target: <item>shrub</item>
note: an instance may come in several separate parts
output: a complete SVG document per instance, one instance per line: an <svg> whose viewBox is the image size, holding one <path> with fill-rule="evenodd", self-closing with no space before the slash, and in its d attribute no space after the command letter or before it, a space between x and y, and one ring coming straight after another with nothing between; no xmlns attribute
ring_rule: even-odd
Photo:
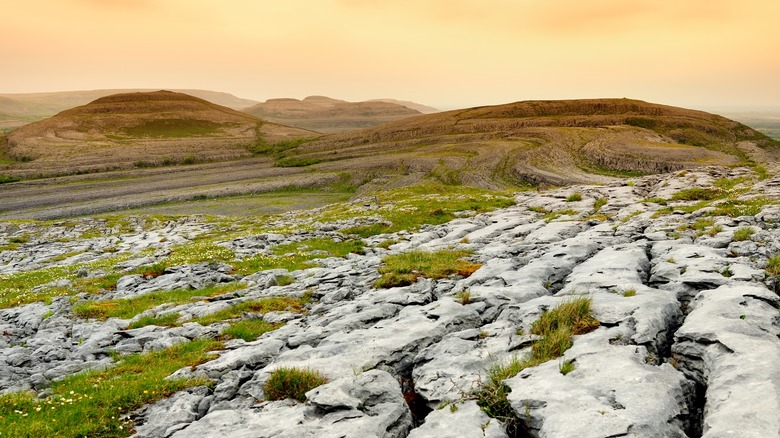
<svg viewBox="0 0 780 438"><path fill-rule="evenodd" d="M751 236L756 232L750 227L740 227L733 233L732 240L735 241L743 241L750 240Z"/></svg>
<svg viewBox="0 0 780 438"><path fill-rule="evenodd" d="M265 399L270 401L277 400L282 400L290 398L303 402L306 400L305 393L317 387L327 383L327 379L317 371L309 369L300 369L292 367L282 367L273 371L264 386Z"/></svg>

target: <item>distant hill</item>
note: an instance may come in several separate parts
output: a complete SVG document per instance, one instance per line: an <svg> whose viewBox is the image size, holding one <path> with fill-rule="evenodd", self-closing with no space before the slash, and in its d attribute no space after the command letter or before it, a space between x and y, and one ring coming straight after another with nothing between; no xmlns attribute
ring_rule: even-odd
<svg viewBox="0 0 780 438"><path fill-rule="evenodd" d="M383 99L371 99L366 102L383 102L392 103L404 106L408 108L416 110L424 114L429 114L433 113L442 112L439 109L409 101L398 100L394 99L387 98Z"/></svg>
<svg viewBox="0 0 780 438"><path fill-rule="evenodd" d="M289 98L271 99L243 110L248 113L269 121L303 128L325 133L341 132L370 127L399 120L410 117L421 115L422 111L405 106L399 102L392 102L384 100L379 100L359 102L349 102L322 96L310 96L302 100ZM435 110L429 107L413 104L420 107Z"/></svg>
<svg viewBox="0 0 780 438"><path fill-rule="evenodd" d="M70 91L41 93L5 94L0 94L0 128L12 128L49 117L68 109L86 104L102 97L117 94L137 92L150 92L156 90L150 89L105 89L101 90ZM233 109L242 109L254 105L256 101L240 98L228 93L205 90L182 90L173 91L188 94Z"/></svg>
<svg viewBox="0 0 780 438"><path fill-rule="evenodd" d="M593 100L532 101L451 111L415 117L360 131L325 136L286 152L309 162L321 162L316 167L324 170L353 169L402 169L408 178L427 176L447 182L489 187L503 187L525 182L558 184L604 181L610 176L627 176L673 171L687 167L715 164L725 165L776 160L780 154L780 143L740 123L709 113L626 99L591 99Z"/></svg>
<svg viewBox="0 0 780 438"><path fill-rule="evenodd" d="M313 132L262 121L256 117L185 94L167 91L122 93L100 98L88 104L64 111L50 118L18 128L8 135L4 154L21 162L10 165L15 174L78 172L168 163L229 159L251 155L247 148L259 142L271 143L315 135Z"/></svg>

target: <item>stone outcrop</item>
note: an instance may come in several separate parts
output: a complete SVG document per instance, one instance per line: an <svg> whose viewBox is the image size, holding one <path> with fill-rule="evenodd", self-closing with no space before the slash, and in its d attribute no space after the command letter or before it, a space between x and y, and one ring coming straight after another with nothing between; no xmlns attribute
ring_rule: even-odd
<svg viewBox="0 0 780 438"><path fill-rule="evenodd" d="M213 264L179 266L154 279L127 274L107 297L135 296L152 291L238 281L241 289L202 301L150 309L145 315L179 314L182 326L127 329L131 320L87 321L74 317L68 298L0 310L0 392L33 389L43 395L50 381L84 369L111 366L111 351L126 353L153 351L193 339L216 338L226 324L203 325L190 321L257 297L310 295L313 301L305 314L268 313L264 319L287 324L251 342L229 341L216 359L175 373L174 377L201 376L211 379L214 385L187 389L132 414L138 437L537 437L665 437L777 436L780 374L776 365L780 359L780 299L775 291L776 280L765 272L768 258L780 251L777 207L768 204L749 216L708 215L707 230L695 225L707 211L689 209L696 201L669 202L670 209L644 199L671 196L687 187L711 187L717 177L747 175L745 170L712 169L635 180L633 185L587 186L517 195L517 206L411 232L366 239L366 254L319 260L320 267L297 271L264 271L239 279L224 266ZM529 329L539 315L574 296L589 296L600 328L577 337L562 358L528 368L504 382L519 426L509 430L479 409L472 393L486 380L489 367L528 355L536 336ZM448 248L469 249L483 266L467 278L421 279L411 286L377 290L374 285L383 256L415 249L435 250ZM306 402L265 400L264 385L273 370L290 366L315 369L328 378L328 383L306 393ZM223 243L248 255L266 253L272 246L301 240L300 236L260 235ZM770 179L746 191L740 198L779 196L778 180ZM25 263L21 248L15 263L3 259L8 272L41 264L34 255ZM306 236L336 236L342 228L323 225ZM735 230L749 226L754 231L748 240L733 240ZM296 280L282 287L276 280L282 274ZM391 238L398 242L385 249L375 244ZM581 194L580 201L565 201L575 192ZM560 217L545 212L574 210ZM565 361L573 370L561 372Z"/></svg>

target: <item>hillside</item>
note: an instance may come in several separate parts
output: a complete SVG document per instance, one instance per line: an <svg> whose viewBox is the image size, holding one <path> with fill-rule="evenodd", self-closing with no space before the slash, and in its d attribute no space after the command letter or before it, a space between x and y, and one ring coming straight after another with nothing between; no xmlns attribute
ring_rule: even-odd
<svg viewBox="0 0 780 438"><path fill-rule="evenodd" d="M70 173L180 162L190 163L200 161L222 160L252 155L246 149L259 141L273 143L282 140L311 136L312 132L265 122L250 115L185 94L166 91L123 93L100 98L86 105L64 111L51 118L30 124L15 130L7 136L6 155L21 161L12 165L3 172L18 175Z"/></svg>
<svg viewBox="0 0 780 438"><path fill-rule="evenodd" d="M68 91L59 92L0 94L0 129L16 127L52 116L62 111L78 106L84 105L95 100L110 95L137 92L151 92L155 89L104 89L100 90ZM205 90L181 89L175 89L171 91L183 93L203 99L213 103L235 109L241 109L253 105L258 102L252 100L239 98L228 93Z"/></svg>
<svg viewBox="0 0 780 438"><path fill-rule="evenodd" d="M317 165L321 169L402 169L409 176L432 176L446 182L496 188L525 183L546 183L559 184L602 181L611 176L631 176L672 171L688 167L774 161L780 153L779 143L740 123L708 113L626 99L597 99L599 100L532 101L451 111L415 117L364 130L325 136L286 153L306 162L328 162Z"/></svg>
<svg viewBox="0 0 780 438"><path fill-rule="evenodd" d="M289 98L271 99L243 110L248 113L269 121L327 133L341 132L370 127L422 114L419 110L404 106L398 101L393 102L381 100L358 102L349 102L321 96L310 96L302 100Z"/></svg>

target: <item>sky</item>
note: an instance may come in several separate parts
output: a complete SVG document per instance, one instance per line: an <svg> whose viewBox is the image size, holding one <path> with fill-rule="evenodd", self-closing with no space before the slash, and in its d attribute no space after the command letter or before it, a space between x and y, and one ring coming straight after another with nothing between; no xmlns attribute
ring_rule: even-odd
<svg viewBox="0 0 780 438"><path fill-rule="evenodd" d="M271 98L321 95L353 101L375 98L396 98L449 109L536 99L626 97L692 108L780 107L780 0L23 0L0 0L2 19L0 26L0 93L38 92L114 88L193 88L215 90L261 101Z"/></svg>

